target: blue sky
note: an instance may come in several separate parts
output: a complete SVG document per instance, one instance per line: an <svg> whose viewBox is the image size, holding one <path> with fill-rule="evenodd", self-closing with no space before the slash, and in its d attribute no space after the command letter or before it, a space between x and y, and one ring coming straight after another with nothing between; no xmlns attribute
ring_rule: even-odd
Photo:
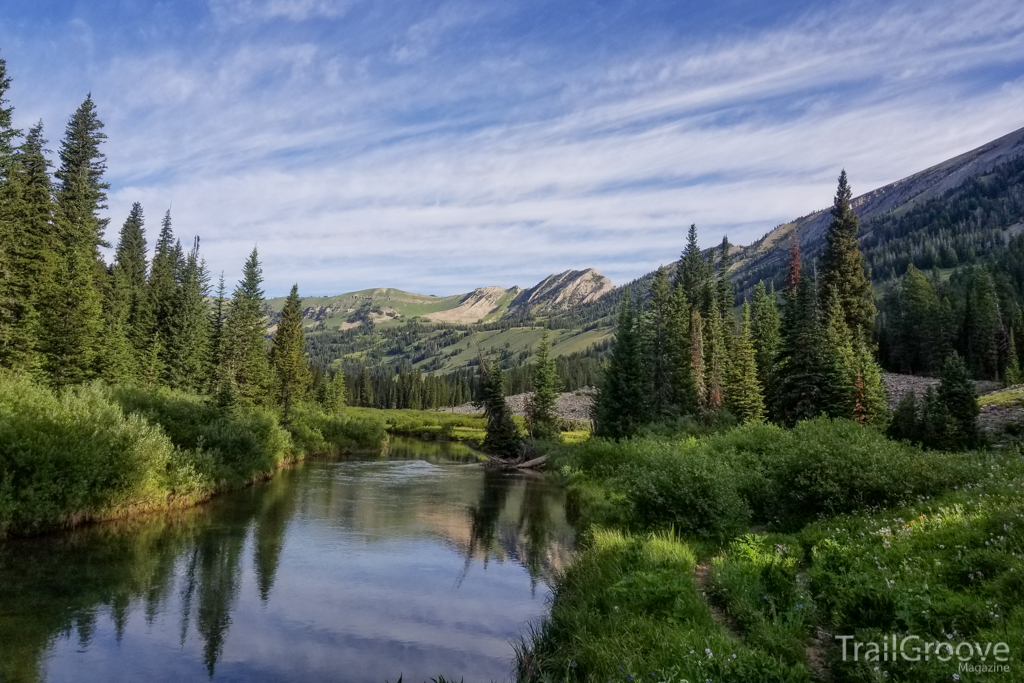
<svg viewBox="0 0 1024 683"><path fill-rule="evenodd" d="M554 271L594 266L620 284L677 257L689 223L697 223L703 244L752 242L776 225L829 204L839 170L845 166L859 195L1024 126L1024 4L1016 0L849 2L514 0L433 1L287 0L5 0L0 6L0 50L14 79L9 97L22 128L42 118L54 150L70 114L90 91L106 124L111 227L115 234L134 200L144 205L151 241L168 206L183 243L199 233L210 268L233 281L253 244L261 250L268 294L280 295L295 281L304 294L328 294L381 285L445 295L487 285L530 286Z"/></svg>

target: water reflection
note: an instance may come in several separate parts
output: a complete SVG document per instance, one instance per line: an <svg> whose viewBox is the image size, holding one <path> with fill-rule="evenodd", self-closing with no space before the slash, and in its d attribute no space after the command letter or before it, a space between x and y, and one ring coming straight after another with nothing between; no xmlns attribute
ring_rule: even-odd
<svg viewBox="0 0 1024 683"><path fill-rule="evenodd" d="M457 444L396 441L387 459L311 463L282 472L268 483L223 497L203 508L97 526L47 538L0 544L0 681L221 680L394 680L400 672L410 682L442 674L474 680L501 680L510 673L511 641L543 613L550 580L566 563L575 537L566 521L561 493L541 477L492 471L473 464L476 456Z"/></svg>

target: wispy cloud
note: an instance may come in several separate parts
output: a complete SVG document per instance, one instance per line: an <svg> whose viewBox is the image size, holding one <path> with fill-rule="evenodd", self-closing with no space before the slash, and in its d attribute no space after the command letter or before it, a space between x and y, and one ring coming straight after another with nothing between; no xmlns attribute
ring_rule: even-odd
<svg viewBox="0 0 1024 683"><path fill-rule="evenodd" d="M132 201L142 201L153 219L173 200L176 227L183 236L199 232L212 267L233 274L253 243L261 245L270 292L279 293L296 280L307 293L329 293L384 284L445 295L488 284L529 285L553 271L594 265L620 283L676 257L685 227L696 221L707 245L722 238L746 244L775 225L828 203L840 167L846 166L859 192L884 184L1024 126L1024 5L1011 1L877 4L808 9L790 24L678 37L648 25L620 27L637 38L627 47L605 48L603 36L537 19L542 3L396 5L393 14L342 2L213 0L213 16L220 22L189 52L167 44L141 55L119 51L94 67L95 90L108 125L113 224L119 224ZM252 34L224 24L226 15L251 21L321 19L326 29Z"/></svg>

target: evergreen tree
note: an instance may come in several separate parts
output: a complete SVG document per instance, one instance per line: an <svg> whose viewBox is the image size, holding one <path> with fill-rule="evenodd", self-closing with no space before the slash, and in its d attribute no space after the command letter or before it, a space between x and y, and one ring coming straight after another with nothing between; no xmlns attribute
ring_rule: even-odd
<svg viewBox="0 0 1024 683"><path fill-rule="evenodd" d="M758 371L753 338L749 303L744 302L740 331L733 347L733 357L730 365L729 384L727 395L729 409L741 423L760 423L764 417L764 403L762 389L758 379Z"/></svg>
<svg viewBox="0 0 1024 683"><path fill-rule="evenodd" d="M135 202L121 229L115 253L114 276L124 293L126 301L128 335L134 351L136 372L141 374L143 368L146 364L146 356L152 344L154 321L147 281L148 261L144 227L145 221L141 204Z"/></svg>
<svg viewBox="0 0 1024 683"><path fill-rule="evenodd" d="M763 280L754 289L752 299L752 317L751 330L758 372L757 376L762 389L772 386L781 342L780 318L775 299L774 291L767 293Z"/></svg>
<svg viewBox="0 0 1024 683"><path fill-rule="evenodd" d="M505 457L515 457L521 454L521 441L518 430L505 399L502 370L498 362L486 364L481 357L479 365L481 394L478 402L483 407L486 420L486 436L482 447L486 452Z"/></svg>
<svg viewBox="0 0 1024 683"><path fill-rule="evenodd" d="M697 408L701 411L708 411L708 391L706 379L706 368L703 338L704 322L699 310L694 306L691 313L689 333L690 341L690 365Z"/></svg>
<svg viewBox="0 0 1024 683"><path fill-rule="evenodd" d="M859 227L858 219L851 206L852 193L844 169L839 178L837 191L831 211L833 219L826 233L826 246L821 258L820 295L824 304L833 295L837 296L843 311L846 324L851 333L865 341L869 341L872 336L876 311L873 294L857 238Z"/></svg>
<svg viewBox="0 0 1024 683"><path fill-rule="evenodd" d="M257 251L254 247L244 266L242 279L234 291L224 328L224 346L221 363L226 370L227 384L233 387L239 398L249 403L264 404L271 394L272 378L264 337L265 329L265 316L263 308L262 274Z"/></svg>
<svg viewBox="0 0 1024 683"><path fill-rule="evenodd" d="M682 285L678 285L673 291L669 302L666 326L667 346L670 380L672 389L671 400L674 414L693 414L699 411L699 394L695 378L695 371L693 363L693 350L690 327L691 323L691 309Z"/></svg>
<svg viewBox="0 0 1024 683"><path fill-rule="evenodd" d="M824 413L822 407L831 403L834 394L829 382L834 380L835 360L827 355L826 318L819 309L816 279L803 275L798 280L796 291L788 297L783 318L782 345L774 383L771 389L771 411L774 421L789 425Z"/></svg>
<svg viewBox="0 0 1024 683"><path fill-rule="evenodd" d="M884 425L889 415L887 394L882 379L881 370L866 342L857 339L853 346L855 368L854 369L854 418L858 420L863 424L878 426Z"/></svg>
<svg viewBox="0 0 1024 683"><path fill-rule="evenodd" d="M211 363L214 368L220 368L224 345L224 325L227 313L227 301L225 280L223 270L219 277L217 290L211 317Z"/></svg>
<svg viewBox="0 0 1024 683"><path fill-rule="evenodd" d="M687 243L677 267L673 287L682 286L688 301L693 305L697 305L704 293L705 281L710 278L710 273L706 262L703 257L697 241L697 230L694 223L689 228Z"/></svg>
<svg viewBox="0 0 1024 683"><path fill-rule="evenodd" d="M561 386L554 361L550 355L547 330L545 330L537 349L533 372L533 392L526 406L526 424L530 436L536 439L557 439L560 433L557 415L557 400Z"/></svg>
<svg viewBox="0 0 1024 683"><path fill-rule="evenodd" d="M822 387L823 399L819 407L821 412L833 418L854 419L856 411L864 408L856 406L858 367L849 329L846 324L845 316L837 294L833 293L825 299L824 321L825 325L822 354L826 362L825 369L825 381Z"/></svg>
<svg viewBox="0 0 1024 683"><path fill-rule="evenodd" d="M886 434L891 439L899 441L906 441L912 443L920 443L920 414L916 395L912 391L901 399L894 409L891 420L887 428Z"/></svg>
<svg viewBox="0 0 1024 683"><path fill-rule="evenodd" d="M129 337L129 321L130 292L124 273L115 267L110 272L104 283L104 289L102 293L103 325L102 340L97 358L96 374L112 385L127 382L135 378L137 370L137 359Z"/></svg>
<svg viewBox="0 0 1024 683"><path fill-rule="evenodd" d="M801 252L799 242L799 236L794 232L791 239L789 258L785 283L784 294L787 300L796 296L797 290L802 277L803 269L801 259Z"/></svg>
<svg viewBox="0 0 1024 683"><path fill-rule="evenodd" d="M174 278L178 284L173 291L173 307L165 324L167 329L166 360L164 367L165 380L169 386L193 392L200 392L210 385L212 323L206 301L209 289L209 278L205 264L199 256L199 241L197 237L192 249L184 260L178 262L178 272Z"/></svg>
<svg viewBox="0 0 1024 683"><path fill-rule="evenodd" d="M1000 357L999 350L1001 343L1002 325L999 301L991 274L987 269L981 268L973 273L970 289L967 295L963 329L963 347L967 357L971 362L971 370L976 378L995 380L1000 376Z"/></svg>
<svg viewBox="0 0 1024 683"><path fill-rule="evenodd" d="M704 319L705 326L703 338L704 345L705 379L707 390L707 408L713 411L722 408L725 404L725 389L729 351L727 341L728 332L725 327L724 322L716 305L712 304ZM713 302L716 300L710 279L705 285L705 299Z"/></svg>
<svg viewBox="0 0 1024 683"><path fill-rule="evenodd" d="M648 387L647 391L651 418L656 420L668 417L674 412L674 398L675 390L672 379L672 365L670 357L670 334L669 329L671 297L666 271L660 266L654 276L651 287L648 308L641 320L641 352L645 358L648 371Z"/></svg>
<svg viewBox="0 0 1024 683"><path fill-rule="evenodd" d="M178 371L169 360L174 354L172 347L174 343L176 307L179 301L179 276L182 272L181 253L180 245L174 237L172 228L171 215L169 209L163 218L156 244L147 285L147 292L149 315L152 325L146 337L148 346L157 346L158 350L160 382L174 384L177 379ZM151 348L146 356L153 352Z"/></svg>
<svg viewBox="0 0 1024 683"><path fill-rule="evenodd" d="M329 414L338 415L342 413L346 404L346 390L344 372L340 369L334 373L330 380L324 382L322 405Z"/></svg>
<svg viewBox="0 0 1024 683"><path fill-rule="evenodd" d="M12 125L13 107L7 106L6 94L12 81L7 74L5 61L0 57L0 365L8 366L21 364L22 347L25 343L15 341L15 329L19 324L19 318L24 316L25 301L17 290L16 269L12 264L11 246L15 238L16 224L11 209L16 198L12 183L15 165L13 143L19 133Z"/></svg>
<svg viewBox="0 0 1024 683"><path fill-rule="evenodd" d="M969 370L961 357L952 353L944 362L941 381L937 393L948 417L942 447L949 450L961 450L977 447L981 442L981 435L978 423L979 408L975 389Z"/></svg>
<svg viewBox="0 0 1024 683"><path fill-rule="evenodd" d="M0 287L0 300L5 298L2 291L6 289L6 315L0 311L0 317L6 317L10 326L6 344L0 343L0 364L28 371L37 370L40 360L41 336L39 308L42 296L53 282L56 257L60 246L54 234L53 219L52 189L41 124L33 126L7 168L7 181L0 180L0 233L7 234L0 241L8 276Z"/></svg>
<svg viewBox="0 0 1024 683"><path fill-rule="evenodd" d="M639 427L647 422L646 379L632 302L628 290L624 293L617 325L615 343L609 356L604 375L604 381L593 407L593 417L596 425L595 432L599 435L618 439L634 434Z"/></svg>
<svg viewBox="0 0 1024 683"><path fill-rule="evenodd" d="M723 238L719 251L719 266L716 297L718 304L720 316L725 323L726 331L730 328L728 321L734 320L733 309L735 305L735 300L733 286L728 276L731 265L730 246L727 236Z"/></svg>
<svg viewBox="0 0 1024 683"><path fill-rule="evenodd" d="M281 318L272 339L270 362L276 376L276 394L278 404L282 407L285 420L288 418L291 406L307 396L311 381L311 376L305 354L305 348L301 302L299 297L297 284L294 284L284 305Z"/></svg>
<svg viewBox="0 0 1024 683"><path fill-rule="evenodd" d="M105 208L107 184L101 179L105 169L105 156L98 150L105 137L90 95L70 119L60 151L61 165L56 174L58 181L55 224L63 246L56 258L55 276L47 287L43 333L43 347L46 366L56 384L83 381L92 377L103 340L104 320L101 293L105 285L106 271L99 256L106 220L99 217L98 212Z"/></svg>

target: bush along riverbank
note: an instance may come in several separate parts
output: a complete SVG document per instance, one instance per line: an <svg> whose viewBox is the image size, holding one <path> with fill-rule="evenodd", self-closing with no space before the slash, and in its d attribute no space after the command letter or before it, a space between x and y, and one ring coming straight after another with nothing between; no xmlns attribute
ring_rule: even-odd
<svg viewBox="0 0 1024 683"><path fill-rule="evenodd" d="M1024 461L1019 450L956 453L926 452L849 421L820 419L800 423L792 430L753 424L710 436L649 436L618 442L599 439L554 448L548 461L567 488L586 535L577 559L557 586L550 617L521 645L517 666L521 681L952 681L989 680L995 664L1019 679L1024 667ZM889 653L908 638L899 658Z"/></svg>
<svg viewBox="0 0 1024 683"><path fill-rule="evenodd" d="M124 386L109 387L96 383L55 391L16 375L0 373L0 537L43 532L84 522L113 518L141 511L196 504L223 490L241 487L271 475L279 466L311 456L382 448L388 439L383 421L372 417L329 414L314 405L296 405L284 425L276 411L243 405L221 408L208 398L175 391Z"/></svg>

